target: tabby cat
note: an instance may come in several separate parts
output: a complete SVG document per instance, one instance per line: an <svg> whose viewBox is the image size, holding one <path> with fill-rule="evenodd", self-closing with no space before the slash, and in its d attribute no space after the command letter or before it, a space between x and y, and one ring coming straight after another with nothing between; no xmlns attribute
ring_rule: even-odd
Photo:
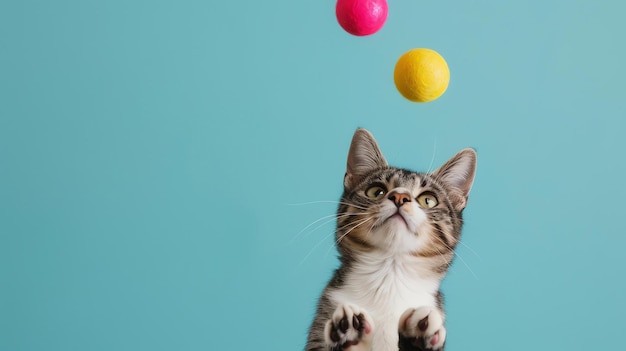
<svg viewBox="0 0 626 351"><path fill-rule="evenodd" d="M440 284L452 262L455 248L461 236L462 216L474 178L476 166L476 152L471 149L463 149L433 173L418 173L389 166L372 135L364 129L358 129L354 134L349 152L342 196L337 215L336 241L341 264L322 293L309 333L306 351L390 351L443 350L446 339L445 318Z"/></svg>

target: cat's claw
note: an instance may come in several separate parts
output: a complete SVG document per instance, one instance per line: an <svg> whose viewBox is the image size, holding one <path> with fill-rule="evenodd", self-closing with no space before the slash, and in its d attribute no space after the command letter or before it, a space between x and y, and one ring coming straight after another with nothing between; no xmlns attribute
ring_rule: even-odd
<svg viewBox="0 0 626 351"><path fill-rule="evenodd" d="M410 308L400 317L399 325L400 343L408 343L413 347L410 349L421 350L442 350L445 343L446 335L446 330L443 324L443 317L437 309L429 307Z"/></svg>
<svg viewBox="0 0 626 351"><path fill-rule="evenodd" d="M371 319L366 312L353 305L340 305L335 311L331 319L327 321L324 333L327 344L335 350L354 351L365 350L369 350L369 345L371 341L372 331L374 327Z"/></svg>

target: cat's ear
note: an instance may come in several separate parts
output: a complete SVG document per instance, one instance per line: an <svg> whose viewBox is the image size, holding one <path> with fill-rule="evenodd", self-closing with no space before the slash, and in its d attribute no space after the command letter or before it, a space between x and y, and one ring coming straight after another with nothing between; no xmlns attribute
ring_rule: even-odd
<svg viewBox="0 0 626 351"><path fill-rule="evenodd" d="M476 152L470 148L462 150L449 160L437 170L433 172L433 177L443 183L446 187L451 200L456 209L460 210L464 209L467 203L468 196L473 183L476 169L477 157Z"/></svg>
<svg viewBox="0 0 626 351"><path fill-rule="evenodd" d="M347 169L344 181L344 185L346 189L350 189L357 185L365 176L375 170L387 167L387 162L381 152L374 138L371 133L364 129L360 128L354 134L349 151L347 163Z"/></svg>

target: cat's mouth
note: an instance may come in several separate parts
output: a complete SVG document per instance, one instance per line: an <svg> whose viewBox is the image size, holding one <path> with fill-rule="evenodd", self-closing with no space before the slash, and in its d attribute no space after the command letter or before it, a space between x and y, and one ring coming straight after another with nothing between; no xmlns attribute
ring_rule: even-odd
<svg viewBox="0 0 626 351"><path fill-rule="evenodd" d="M390 221L399 221L403 223L408 228L410 228L409 224L407 220L402 213L399 210L387 218L384 222L385 223L389 222Z"/></svg>

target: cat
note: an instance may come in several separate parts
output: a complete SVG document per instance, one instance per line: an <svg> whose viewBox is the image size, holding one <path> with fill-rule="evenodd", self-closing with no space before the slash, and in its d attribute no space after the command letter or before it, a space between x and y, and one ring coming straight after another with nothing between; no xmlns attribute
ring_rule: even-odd
<svg viewBox="0 0 626 351"><path fill-rule="evenodd" d="M477 156L473 149L463 149L433 173L419 173L389 166L371 133L364 129L356 129L350 146L344 183L344 191L338 208L336 238L340 264L320 297L316 314L309 330L305 351L390 351L443 350L446 338L445 319L440 284L453 260L455 247L460 240L462 216L475 175Z"/></svg>

